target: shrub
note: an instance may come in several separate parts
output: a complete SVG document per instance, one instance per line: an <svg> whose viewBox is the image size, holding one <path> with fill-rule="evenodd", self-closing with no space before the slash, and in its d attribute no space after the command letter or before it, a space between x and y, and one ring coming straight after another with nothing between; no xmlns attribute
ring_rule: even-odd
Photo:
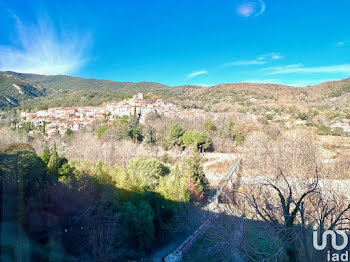
<svg viewBox="0 0 350 262"><path fill-rule="evenodd" d="M204 127L207 132L216 131L216 127L215 123L209 120L204 123Z"/></svg>
<svg viewBox="0 0 350 262"><path fill-rule="evenodd" d="M298 118L302 120L308 120L309 117L308 117L307 113L303 112L299 112L298 114Z"/></svg>
<svg viewBox="0 0 350 262"><path fill-rule="evenodd" d="M186 146L192 145L196 147L197 147L198 150L205 150L209 148L212 145L210 140L207 134L205 133L188 131L184 133L183 138L183 145Z"/></svg>
<svg viewBox="0 0 350 262"><path fill-rule="evenodd" d="M132 184L141 189L149 189L153 190L158 185L160 177L161 177L169 173L169 169L157 160L155 159L149 159L141 157L140 158L136 158L130 161L129 166L128 164L127 172L130 176Z"/></svg>
<svg viewBox="0 0 350 262"><path fill-rule="evenodd" d="M344 132L343 128L339 127L337 127L331 130L331 135L336 136L341 136L345 133Z"/></svg>
<svg viewBox="0 0 350 262"><path fill-rule="evenodd" d="M317 133L320 135L329 135L331 132L331 130L329 126L324 125L320 125L317 130Z"/></svg>
<svg viewBox="0 0 350 262"><path fill-rule="evenodd" d="M271 114L266 114L267 121L268 120L272 120L273 119L273 115Z"/></svg>
<svg viewBox="0 0 350 262"><path fill-rule="evenodd" d="M97 134L100 139L102 136L108 128L107 126L102 126L97 130Z"/></svg>
<svg viewBox="0 0 350 262"><path fill-rule="evenodd" d="M72 138L74 134L72 130L69 128L68 128L65 133L65 136L69 138Z"/></svg>
<svg viewBox="0 0 350 262"><path fill-rule="evenodd" d="M340 114L338 112L332 111L331 110L326 112L326 117L331 120L332 119L333 119L339 116Z"/></svg>

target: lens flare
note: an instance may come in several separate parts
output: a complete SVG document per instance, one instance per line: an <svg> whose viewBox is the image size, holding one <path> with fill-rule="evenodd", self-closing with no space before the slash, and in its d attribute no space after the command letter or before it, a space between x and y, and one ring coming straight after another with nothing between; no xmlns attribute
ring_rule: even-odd
<svg viewBox="0 0 350 262"><path fill-rule="evenodd" d="M256 0L254 1L242 1L238 2L236 6L236 10L237 14L243 17L255 17L260 15L264 13L266 8L266 6L263 0Z"/></svg>
<svg viewBox="0 0 350 262"><path fill-rule="evenodd" d="M252 15L255 10L254 6L251 4L244 4L240 6L239 6L237 10L238 14L239 14L244 17L248 17Z"/></svg>

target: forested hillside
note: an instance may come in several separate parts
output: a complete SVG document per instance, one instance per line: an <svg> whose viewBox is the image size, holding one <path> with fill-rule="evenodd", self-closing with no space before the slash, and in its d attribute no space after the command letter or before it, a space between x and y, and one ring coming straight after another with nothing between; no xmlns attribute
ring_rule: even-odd
<svg viewBox="0 0 350 262"><path fill-rule="evenodd" d="M129 82L120 82L105 80L89 79L59 75L51 76L28 74L24 74L12 72L0 72L0 109L7 109L15 107L26 109L30 109L60 106L87 105L99 105L104 102L114 100L119 100L138 92L153 93L162 95L168 93L171 88L158 83L148 82L133 83ZM17 88L12 85L14 84L22 88L24 94ZM34 100L30 98L42 96Z"/></svg>
<svg viewBox="0 0 350 262"><path fill-rule="evenodd" d="M17 107L20 103L20 102L24 100L31 99L46 95L46 89L39 85L29 83L26 81L17 78L11 77L11 75L4 73L0 73L0 109L10 108L13 107Z"/></svg>
<svg viewBox="0 0 350 262"><path fill-rule="evenodd" d="M214 86L182 86L172 87L153 82L141 82L137 83L92 79L59 75L50 76L9 72L0 72L0 109L7 109L16 107L25 110L34 110L40 108L59 106L99 105L104 102L123 99L136 93L140 92L155 98L161 97L164 101L170 101L186 107L196 108L197 107L217 111L229 111L248 106L253 102L266 105L311 105L320 102L324 103L331 102L334 98L338 99L347 98L350 92L350 79L345 79L340 81L326 82L315 86L297 87L274 84L244 83L221 84Z"/></svg>

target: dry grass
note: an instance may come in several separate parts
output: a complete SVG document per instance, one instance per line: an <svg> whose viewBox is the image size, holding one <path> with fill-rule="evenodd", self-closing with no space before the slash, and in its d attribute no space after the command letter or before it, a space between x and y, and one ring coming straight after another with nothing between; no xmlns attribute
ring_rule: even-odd
<svg viewBox="0 0 350 262"><path fill-rule="evenodd" d="M224 160L211 165L208 168L209 171L215 173L224 174L228 171L235 161L236 160Z"/></svg>

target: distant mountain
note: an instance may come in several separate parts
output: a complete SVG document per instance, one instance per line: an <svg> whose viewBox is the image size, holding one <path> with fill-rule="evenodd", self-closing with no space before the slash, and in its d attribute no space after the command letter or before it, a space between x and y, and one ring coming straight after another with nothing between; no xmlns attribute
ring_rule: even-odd
<svg viewBox="0 0 350 262"><path fill-rule="evenodd" d="M6 108L17 107L22 100L44 96L46 95L46 89L41 86L34 84L29 83L26 81L20 79L11 74L4 72L0 72L0 108Z"/></svg>
<svg viewBox="0 0 350 262"><path fill-rule="evenodd" d="M219 108L234 108L235 104L243 105L249 103L252 99L266 104L276 102L291 104L298 102L306 103L341 97L347 97L350 93L350 79L346 79L338 81L326 82L319 85L304 87L303 88L276 84L244 83L234 83L222 84L214 86L182 86L172 87L154 82L121 82L106 80L91 79L61 75L45 75L27 74L12 72L0 72L0 109L7 109L16 107L26 110L58 106L99 105L105 102L122 99L138 92L142 92L155 98L160 97L165 100L188 106L208 107L215 106Z"/></svg>
<svg viewBox="0 0 350 262"><path fill-rule="evenodd" d="M60 75L55 75L51 76L11 72L0 72L0 109L6 109L20 106L27 109L31 109L34 107L84 105L98 105L104 102L116 99L121 99L136 92L153 93L161 95L166 93L172 87L153 82L141 82L137 83L127 82L119 82L106 80L90 79ZM38 98L33 101L32 98Z"/></svg>
<svg viewBox="0 0 350 262"><path fill-rule="evenodd" d="M59 91L62 90L78 90L99 89L112 90L130 88L161 88L166 86L158 83L152 82L141 82L137 83L129 82L120 82L108 80L104 80L84 78L76 77L61 75L47 75L27 74L12 72L3 72L3 73L11 75L30 84L44 86L42 87L48 88Z"/></svg>

